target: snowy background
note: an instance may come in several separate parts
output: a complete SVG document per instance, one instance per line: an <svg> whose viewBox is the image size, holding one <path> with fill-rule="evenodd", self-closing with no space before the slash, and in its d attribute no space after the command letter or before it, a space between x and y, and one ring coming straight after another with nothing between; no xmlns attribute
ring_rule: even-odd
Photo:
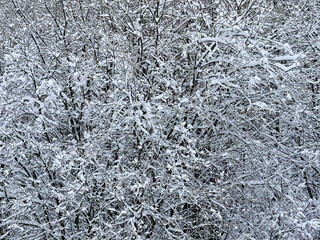
<svg viewBox="0 0 320 240"><path fill-rule="evenodd" d="M47 239L63 240L80 239L225 239L279 239L287 240L320 239L320 3L316 0L187 0L7 0L0 0L0 239L12 240Z"/></svg>

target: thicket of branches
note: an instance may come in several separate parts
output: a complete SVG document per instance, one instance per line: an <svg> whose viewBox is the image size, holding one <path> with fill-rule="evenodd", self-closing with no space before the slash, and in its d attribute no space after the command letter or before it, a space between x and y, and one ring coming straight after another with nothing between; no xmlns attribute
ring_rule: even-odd
<svg viewBox="0 0 320 240"><path fill-rule="evenodd" d="M117 0L113 1L69 0L11 0L0 3L0 239L270 239L320 239L320 161L319 143L320 139L320 50L320 6L317 0L268 1L264 0L199 0L195 1L173 0Z"/></svg>

